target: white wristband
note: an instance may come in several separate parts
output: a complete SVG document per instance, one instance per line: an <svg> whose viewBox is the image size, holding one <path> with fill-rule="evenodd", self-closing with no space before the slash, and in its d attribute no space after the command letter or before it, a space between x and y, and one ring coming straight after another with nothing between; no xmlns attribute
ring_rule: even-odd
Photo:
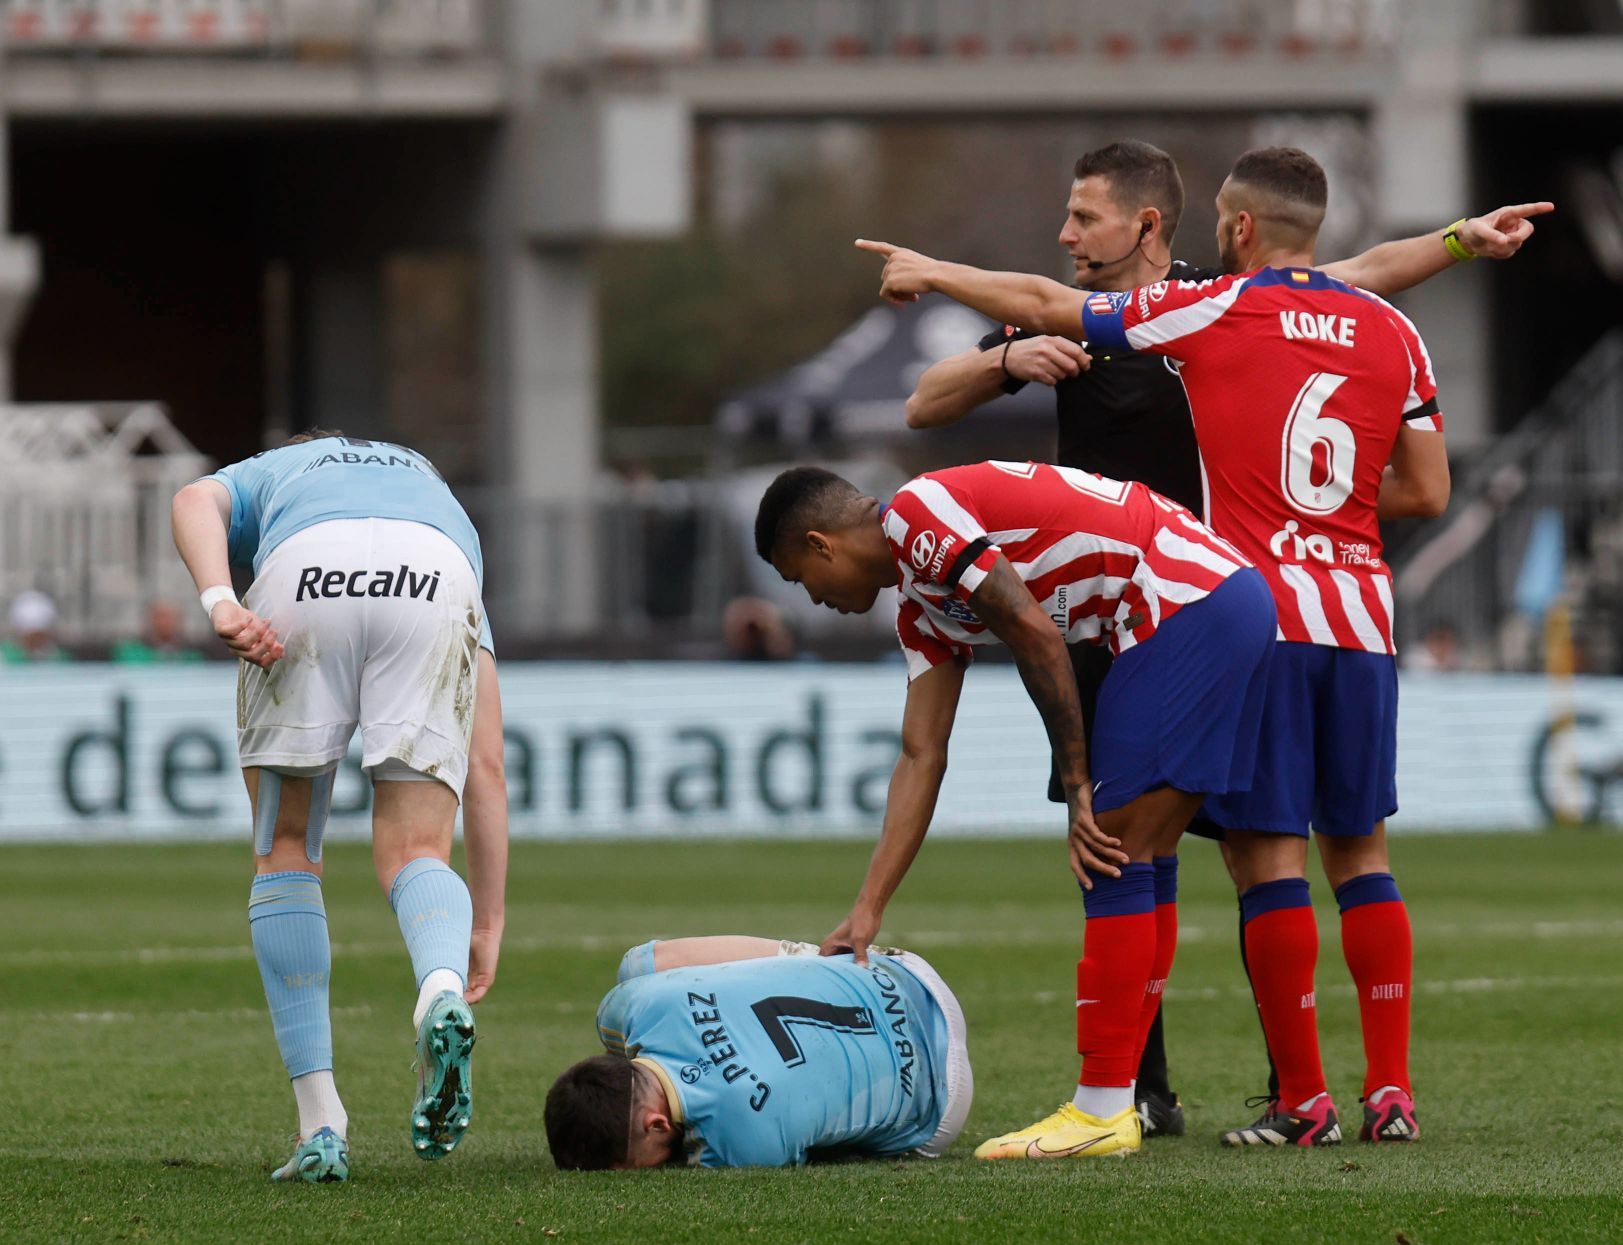
<svg viewBox="0 0 1623 1245"><path fill-rule="evenodd" d="M210 587L200 594L199 601L206 615L211 617L213 608L220 603L228 600L234 603L240 603L232 587L224 584Z"/></svg>

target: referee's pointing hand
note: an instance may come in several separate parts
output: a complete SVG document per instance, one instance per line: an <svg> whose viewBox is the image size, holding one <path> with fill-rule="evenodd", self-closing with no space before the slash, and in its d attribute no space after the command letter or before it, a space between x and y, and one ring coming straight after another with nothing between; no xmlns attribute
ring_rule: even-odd
<svg viewBox="0 0 1623 1245"><path fill-rule="evenodd" d="M886 300L897 305L918 300L920 294L931 292L930 270L936 261L919 253L887 243L859 238L855 242L856 247L882 256L886 261L882 275L880 294Z"/></svg>

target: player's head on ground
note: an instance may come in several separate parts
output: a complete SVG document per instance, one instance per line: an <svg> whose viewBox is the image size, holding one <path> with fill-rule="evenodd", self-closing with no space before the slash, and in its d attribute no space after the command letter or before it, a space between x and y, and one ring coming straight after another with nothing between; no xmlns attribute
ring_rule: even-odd
<svg viewBox="0 0 1623 1245"><path fill-rule="evenodd" d="M543 1114L549 1147L558 1168L566 1170L606 1170L662 1166L680 1157L682 1129L657 1075L621 1055L605 1054L579 1061L558 1077L547 1096Z"/></svg>
<svg viewBox="0 0 1623 1245"><path fill-rule="evenodd" d="M1217 236L1222 266L1227 273L1245 272L1257 266L1259 257L1286 252L1311 255L1325 214L1328 196L1326 175L1322 167L1308 153L1292 147L1269 147L1250 150L1238 157L1217 195Z"/></svg>
<svg viewBox="0 0 1623 1245"><path fill-rule="evenodd" d="M1076 162L1065 222L1058 239L1075 262L1077 283L1090 288L1127 288L1158 276L1169 258L1172 240L1184 207L1184 188L1174 159L1164 151L1140 140L1121 140L1085 153ZM1146 263L1156 268L1154 273L1139 271Z"/></svg>
<svg viewBox="0 0 1623 1245"><path fill-rule="evenodd" d="M755 541L758 555L773 566L786 581L801 584L813 602L847 613L863 613L871 609L881 589L897 584L898 574L880 523L881 505L842 477L821 468L799 467L782 472L764 493L756 516Z"/></svg>

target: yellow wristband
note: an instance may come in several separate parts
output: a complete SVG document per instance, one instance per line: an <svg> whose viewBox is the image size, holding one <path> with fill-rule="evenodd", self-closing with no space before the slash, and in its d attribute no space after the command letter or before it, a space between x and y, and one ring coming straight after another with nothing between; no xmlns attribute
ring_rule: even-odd
<svg viewBox="0 0 1623 1245"><path fill-rule="evenodd" d="M1458 236L1458 230L1465 223L1467 218L1462 218L1449 226L1445 232L1444 239L1445 247L1451 257L1457 261L1463 262L1475 259L1476 255L1465 246Z"/></svg>

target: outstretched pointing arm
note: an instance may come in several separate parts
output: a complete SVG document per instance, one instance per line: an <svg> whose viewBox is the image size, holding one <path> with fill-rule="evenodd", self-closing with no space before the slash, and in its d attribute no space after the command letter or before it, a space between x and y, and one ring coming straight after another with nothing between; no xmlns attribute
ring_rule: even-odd
<svg viewBox="0 0 1623 1245"><path fill-rule="evenodd" d="M885 261L880 294L888 301L899 304L916 300L922 293L939 292L996 320L1024 326L1031 331L1080 339L1084 293L1046 278L1009 272L991 272L964 265L946 263L885 242L857 239L855 246L881 256Z"/></svg>
<svg viewBox="0 0 1623 1245"><path fill-rule="evenodd" d="M1328 275L1383 296L1398 293L1419 284L1460 262L1444 241L1450 230L1471 258L1511 259L1535 231L1531 218L1555 210L1553 202L1541 202L1504 206L1481 216L1470 218L1428 234L1379 244L1354 257L1320 266Z"/></svg>

